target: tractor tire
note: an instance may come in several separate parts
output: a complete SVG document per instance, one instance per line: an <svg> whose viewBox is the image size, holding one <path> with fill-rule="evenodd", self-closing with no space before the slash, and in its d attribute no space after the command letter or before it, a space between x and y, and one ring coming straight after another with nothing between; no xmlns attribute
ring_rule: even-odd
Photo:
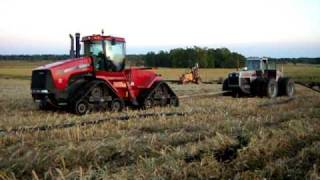
<svg viewBox="0 0 320 180"><path fill-rule="evenodd" d="M83 115L89 112L89 105L87 101L83 100L80 100L76 102L74 106L74 113L79 115Z"/></svg>
<svg viewBox="0 0 320 180"><path fill-rule="evenodd" d="M229 90L228 85L228 79L225 79L223 82L222 91L228 91Z"/></svg>
<svg viewBox="0 0 320 180"><path fill-rule="evenodd" d="M295 88L294 81L290 78L286 78L288 77L279 79L279 95L284 95L289 97L293 97L295 93Z"/></svg>
<svg viewBox="0 0 320 180"><path fill-rule="evenodd" d="M273 79L268 79L267 83L266 84L265 92L267 97L269 98L273 98L277 97L278 93L278 83L274 80L276 79L271 78Z"/></svg>
<svg viewBox="0 0 320 180"><path fill-rule="evenodd" d="M237 88L238 89L232 89L232 97L235 98L239 98L241 95L241 90Z"/></svg>
<svg viewBox="0 0 320 180"><path fill-rule="evenodd" d="M113 99L110 104L110 110L113 112L119 112L123 110L124 106L124 104L120 99L116 98L117 99Z"/></svg>
<svg viewBox="0 0 320 180"><path fill-rule="evenodd" d="M266 86L265 83L266 85L265 79L259 78L256 79L251 83L250 88L251 95L256 96L262 97L265 95L264 91L265 93L264 87Z"/></svg>
<svg viewBox="0 0 320 180"><path fill-rule="evenodd" d="M52 107L47 101L43 100L42 99L38 105L38 107L39 109L44 111L52 109Z"/></svg>

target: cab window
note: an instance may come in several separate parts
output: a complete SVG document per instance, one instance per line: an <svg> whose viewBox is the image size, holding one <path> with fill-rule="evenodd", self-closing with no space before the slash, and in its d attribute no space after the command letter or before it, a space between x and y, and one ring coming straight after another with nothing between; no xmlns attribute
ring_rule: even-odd
<svg viewBox="0 0 320 180"><path fill-rule="evenodd" d="M108 59L110 59L113 63L115 65L116 71L119 71L123 69L125 56L124 47L124 43L122 42L117 42L111 43L110 41L106 41L106 52Z"/></svg>

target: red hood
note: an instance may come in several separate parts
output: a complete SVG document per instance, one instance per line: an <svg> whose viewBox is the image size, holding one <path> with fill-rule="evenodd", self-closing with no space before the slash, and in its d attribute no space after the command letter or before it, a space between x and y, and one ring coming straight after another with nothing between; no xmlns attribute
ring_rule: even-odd
<svg viewBox="0 0 320 180"><path fill-rule="evenodd" d="M58 89L63 89L68 86L67 85L68 81L70 77L75 75L88 73L93 71L91 70L93 70L91 65L92 61L90 57L80 57L82 58L77 58L60 61L48 64L38 67L33 70L50 70L55 86Z"/></svg>
<svg viewBox="0 0 320 180"><path fill-rule="evenodd" d="M76 64L81 63L91 63L91 59L88 57L83 57L79 58L76 58L64 60L59 61L51 63L41 66L38 67L32 70L38 70L51 69L55 69L61 67L65 68L66 67L74 66L75 64L76 62Z"/></svg>

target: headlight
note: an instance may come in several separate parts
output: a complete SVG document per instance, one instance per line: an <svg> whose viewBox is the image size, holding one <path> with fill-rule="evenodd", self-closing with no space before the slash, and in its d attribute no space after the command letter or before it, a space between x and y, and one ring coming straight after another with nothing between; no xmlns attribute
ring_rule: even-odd
<svg viewBox="0 0 320 180"><path fill-rule="evenodd" d="M48 93L48 90L41 90L41 93Z"/></svg>

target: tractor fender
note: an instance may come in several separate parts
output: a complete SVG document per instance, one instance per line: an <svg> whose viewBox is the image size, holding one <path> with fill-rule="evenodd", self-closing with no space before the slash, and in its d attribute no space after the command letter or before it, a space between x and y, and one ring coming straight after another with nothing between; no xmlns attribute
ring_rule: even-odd
<svg viewBox="0 0 320 180"><path fill-rule="evenodd" d="M151 82L147 85L147 88L151 88L153 85L159 83L157 82L161 82L166 83L162 80L163 79L157 76L154 77L156 78L153 78Z"/></svg>

